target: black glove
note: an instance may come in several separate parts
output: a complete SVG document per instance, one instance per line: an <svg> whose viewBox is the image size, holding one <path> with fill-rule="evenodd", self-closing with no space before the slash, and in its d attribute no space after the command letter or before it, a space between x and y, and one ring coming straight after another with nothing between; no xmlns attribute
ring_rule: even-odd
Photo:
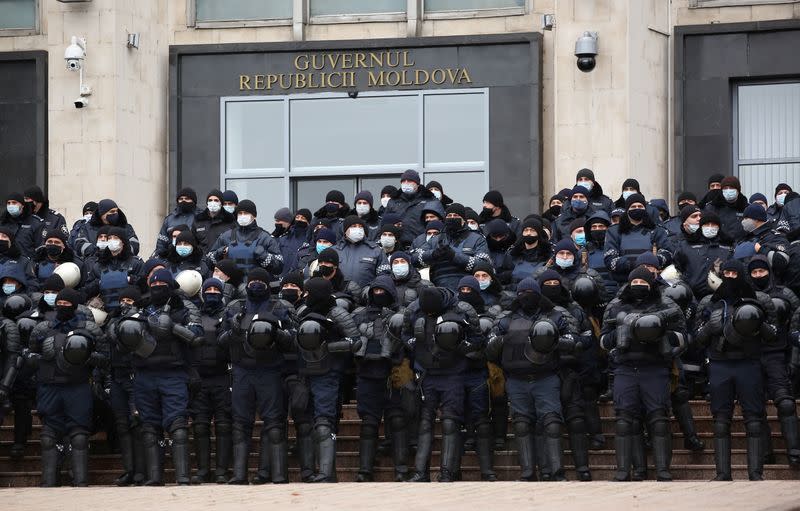
<svg viewBox="0 0 800 511"><path fill-rule="evenodd" d="M238 313L231 318L231 329L234 334L238 336L243 334L244 332L241 327L242 313Z"/></svg>
<svg viewBox="0 0 800 511"><path fill-rule="evenodd" d="M431 257L433 261L442 261L446 259L446 250L447 246L439 245L431 252Z"/></svg>
<svg viewBox="0 0 800 511"><path fill-rule="evenodd" d="M7 401L10 391L10 389L4 385L0 385L0 406Z"/></svg>
<svg viewBox="0 0 800 511"><path fill-rule="evenodd" d="M718 309L712 312L708 320L704 325L707 331L708 332L713 335L718 335L722 334L723 328L724 318L722 309Z"/></svg>
<svg viewBox="0 0 800 511"><path fill-rule="evenodd" d="M557 348L560 352L565 353L573 353L576 349L576 343L574 338L570 333L559 337Z"/></svg>

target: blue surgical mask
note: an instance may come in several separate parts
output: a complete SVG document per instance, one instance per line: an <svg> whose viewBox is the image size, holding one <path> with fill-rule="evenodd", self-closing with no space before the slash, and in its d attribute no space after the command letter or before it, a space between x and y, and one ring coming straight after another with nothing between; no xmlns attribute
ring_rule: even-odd
<svg viewBox="0 0 800 511"><path fill-rule="evenodd" d="M190 255L193 251L193 247L191 246L182 245L180 246L176 246L175 250L177 254L181 257L186 257Z"/></svg>
<svg viewBox="0 0 800 511"><path fill-rule="evenodd" d="M637 192L631 190L627 190L622 192L622 196L623 200L626 200L629 199L627 198Z"/></svg>
<svg viewBox="0 0 800 511"><path fill-rule="evenodd" d="M410 268L407 263L392 264L392 271L393 275L397 278L405 278L409 273Z"/></svg>
<svg viewBox="0 0 800 511"><path fill-rule="evenodd" d="M556 257L555 261L556 263L560 268L565 269L573 266L574 260L574 258L564 259L557 257Z"/></svg>
<svg viewBox="0 0 800 511"><path fill-rule="evenodd" d="M735 189L722 189L722 194L725 200L729 202L731 202L735 201L738 196L739 192Z"/></svg>
<svg viewBox="0 0 800 511"><path fill-rule="evenodd" d="M782 193L776 197L776 202L779 206L783 206L785 201L786 195L788 194L784 194Z"/></svg>
<svg viewBox="0 0 800 511"><path fill-rule="evenodd" d="M20 206L16 204L8 204L6 208L8 213L12 216L16 217L20 215L22 210L21 206Z"/></svg>
<svg viewBox="0 0 800 511"><path fill-rule="evenodd" d="M486 290L491 284L491 279L487 279L485 280L478 280L480 289L482 291Z"/></svg>
<svg viewBox="0 0 800 511"><path fill-rule="evenodd" d="M318 242L317 244L316 242L316 250L318 254L325 250L325 249L329 248L329 245L326 245Z"/></svg>
<svg viewBox="0 0 800 511"><path fill-rule="evenodd" d="M2 289L4 294L6 295L10 295L14 293L15 292L17 288L15 284L8 283L2 285Z"/></svg>
<svg viewBox="0 0 800 511"><path fill-rule="evenodd" d="M584 187L587 191L591 192L591 191L593 187L593 182L591 181L581 181L576 183L579 186Z"/></svg>
<svg viewBox="0 0 800 511"><path fill-rule="evenodd" d="M585 233L576 233L574 239L575 243L579 246L585 246L586 242L586 237Z"/></svg>
<svg viewBox="0 0 800 511"><path fill-rule="evenodd" d="M55 293L44 293L43 298L45 302L48 306L53 307L55 306L57 294Z"/></svg>
<svg viewBox="0 0 800 511"><path fill-rule="evenodd" d="M581 212L587 209L588 207L588 201L578 200L571 200L571 206L574 211Z"/></svg>
<svg viewBox="0 0 800 511"><path fill-rule="evenodd" d="M234 205L224 205L223 208L225 211L231 214L233 214L236 208L236 206Z"/></svg>

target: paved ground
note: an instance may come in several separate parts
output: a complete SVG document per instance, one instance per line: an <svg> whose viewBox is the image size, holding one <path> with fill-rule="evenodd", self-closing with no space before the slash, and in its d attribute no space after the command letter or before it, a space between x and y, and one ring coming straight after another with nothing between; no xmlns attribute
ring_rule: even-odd
<svg viewBox="0 0 800 511"><path fill-rule="evenodd" d="M108 487L44 489L33 488L0 490L0 508L7 510L31 510L88 511L101 510L128 511L184 511L192 509L235 510L265 510L289 508L293 510L321 510L325 509L381 511L399 509L450 511L482 510L579 509L586 511L612 510L616 511L635 510L658 511L691 509L737 511L764 510L800 510L800 483L793 481L769 481L756 483L743 482L723 483L698 482L670 483L511 483L401 484L390 483L319 485L301 485L233 487L208 485L186 488L112 488ZM409 507L413 500L418 505Z"/></svg>

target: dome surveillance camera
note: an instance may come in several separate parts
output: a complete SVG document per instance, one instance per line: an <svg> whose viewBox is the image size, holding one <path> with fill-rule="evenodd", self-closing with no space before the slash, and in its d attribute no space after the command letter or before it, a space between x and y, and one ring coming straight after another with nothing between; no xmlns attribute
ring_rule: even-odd
<svg viewBox="0 0 800 511"><path fill-rule="evenodd" d="M82 66L82 61L86 58L85 42L79 39L75 36L72 36L70 45L65 49L64 58L66 62L66 66L68 70L75 71L80 70Z"/></svg>
<svg viewBox="0 0 800 511"><path fill-rule="evenodd" d="M575 46L575 55L577 58L577 66L580 71L585 72L591 72L596 66L596 57L598 53L598 40L597 33L586 31L577 40Z"/></svg>

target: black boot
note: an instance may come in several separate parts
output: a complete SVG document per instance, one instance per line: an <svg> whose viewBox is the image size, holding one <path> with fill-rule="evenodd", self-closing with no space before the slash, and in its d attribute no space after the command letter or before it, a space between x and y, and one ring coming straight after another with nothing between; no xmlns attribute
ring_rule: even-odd
<svg viewBox="0 0 800 511"><path fill-rule="evenodd" d="M216 484L225 484L228 480L232 457L232 425L226 422L215 423L216 448L215 463L216 461L215 480Z"/></svg>
<svg viewBox="0 0 800 511"><path fill-rule="evenodd" d="M787 457L790 465L800 465L800 435L798 431L798 418L796 414L780 417L781 428L787 451ZM792 405L794 406L794 401L792 401Z"/></svg>
<svg viewBox="0 0 800 511"><path fill-rule="evenodd" d="M71 455L71 465L73 481L73 486L78 487L84 487L88 486L88 434L85 432L75 432L70 435Z"/></svg>
<svg viewBox="0 0 800 511"><path fill-rule="evenodd" d="M515 419L513 425L516 445L518 452L518 457L521 470L520 481L537 481L535 468L536 458L534 443L533 432L529 420Z"/></svg>
<svg viewBox="0 0 800 511"><path fill-rule="evenodd" d="M269 483L271 480L271 472L268 430L262 426L260 440L259 461L258 470L250 482L254 485L261 485Z"/></svg>
<svg viewBox="0 0 800 511"><path fill-rule="evenodd" d="M458 462L462 448L462 444L460 438L460 425L453 419L446 418L442 420L442 440L441 463L440 474L438 480L440 482L455 482L458 469Z"/></svg>
<svg viewBox="0 0 800 511"><path fill-rule="evenodd" d="M21 460L24 456L25 446L32 431L33 420L31 411L33 407L32 401L25 399L13 400L12 404L14 412L13 444L11 448L10 455L13 460Z"/></svg>
<svg viewBox="0 0 800 511"><path fill-rule="evenodd" d="M493 469L494 456L493 445L493 429L491 424L487 422L488 423L478 424L476 428L476 449L481 476L482 481L497 481L497 477Z"/></svg>
<svg viewBox="0 0 800 511"><path fill-rule="evenodd" d="M172 459L175 475L175 480L177 485L189 485L191 482L190 473L189 450L189 439L188 428L184 419L177 419L181 424L174 424L171 428L172 452Z"/></svg>
<svg viewBox="0 0 800 511"><path fill-rule="evenodd" d="M641 420L635 420L633 423L633 432L631 440L632 450L631 448L632 472L631 480L635 481L643 481L647 479L647 462L644 437Z"/></svg>
<svg viewBox="0 0 800 511"><path fill-rule="evenodd" d="M715 418L714 423L714 453L716 469L716 474L715 481L732 481L731 466L731 447L730 422L721 418Z"/></svg>
<svg viewBox="0 0 800 511"><path fill-rule="evenodd" d="M606 392L605 392L598 397L599 401L604 403L609 402L613 400L614 376L613 370L609 370L608 375L608 384Z"/></svg>
<svg viewBox="0 0 800 511"><path fill-rule="evenodd" d="M138 427L131 428L131 432L133 440L134 466L134 484L137 486L142 486L147 478L147 465L143 439L143 434L141 426L136 426Z"/></svg>
<svg viewBox="0 0 800 511"><path fill-rule="evenodd" d="M250 450L250 444L251 430L239 424L234 424L232 431L233 453L233 473L232 477L227 484L236 485L248 485L248 465Z"/></svg>
<svg viewBox="0 0 800 511"><path fill-rule="evenodd" d="M615 442L615 451L617 467L613 481L623 482L631 480L632 452L632 431L633 425L631 421L624 418L618 417L616 421Z"/></svg>
<svg viewBox="0 0 800 511"><path fill-rule="evenodd" d="M271 475L272 484L285 484L289 482L288 475L288 442L286 436L286 431L281 427L270 428L268 432Z"/></svg>
<svg viewBox="0 0 800 511"><path fill-rule="evenodd" d="M544 429L542 421L537 421L533 435L533 439L535 447L534 451L538 468L539 480L545 482L551 482L551 472L546 452Z"/></svg>
<svg viewBox="0 0 800 511"><path fill-rule="evenodd" d="M555 481L564 481L566 480L562 463L562 456L563 452L561 444L561 423L560 419L554 418L549 418L546 414L543 419L544 423L545 445L545 451L550 472L550 480Z"/></svg>
<svg viewBox="0 0 800 511"><path fill-rule="evenodd" d="M316 425L315 431L317 444L319 465L319 471L310 482L317 483L333 483L337 482L336 475L335 461L336 457L336 444L334 435L331 426L326 423L320 423Z"/></svg>
<svg viewBox="0 0 800 511"><path fill-rule="evenodd" d="M144 483L145 486L163 486L163 462L160 441L161 437L154 428L144 426L142 432L143 441L146 464L146 474L147 478Z"/></svg>
<svg viewBox="0 0 800 511"><path fill-rule="evenodd" d="M134 485L135 468L134 463L134 449L133 436L128 426L127 416L116 422L117 435L121 458L121 462L123 469L123 473L115 481L115 485L121 487Z"/></svg>
<svg viewBox="0 0 800 511"><path fill-rule="evenodd" d="M763 463L764 459L763 442L761 437L762 423L762 419L753 419L745 422L746 433L747 437L747 454L748 476L750 481L759 481L763 480Z"/></svg>
<svg viewBox="0 0 800 511"><path fill-rule="evenodd" d="M408 454L408 437L405 417L401 416L394 416L389 419L391 436L392 454L392 459L395 469L395 482L404 482L408 475L408 468L407 464Z"/></svg>
<svg viewBox="0 0 800 511"><path fill-rule="evenodd" d="M579 481L592 481L589 465L588 438L586 434L586 428L584 420L581 417L570 421L568 425L570 444L577 477Z"/></svg>
<svg viewBox="0 0 800 511"><path fill-rule="evenodd" d="M315 457L314 440L312 434L312 428L310 423L304 422L296 425L296 448L300 469L301 482L310 482L314 475L315 469Z"/></svg>
<svg viewBox="0 0 800 511"><path fill-rule="evenodd" d="M42 473L40 487L54 487L58 486L59 476L59 454L55 432L46 426L43 426L40 437L41 455L41 467Z"/></svg>
<svg viewBox="0 0 800 511"><path fill-rule="evenodd" d="M360 431L359 450L360 466L359 471L356 477L356 482L371 482L374 480L373 473L373 468L375 459L378 437L378 428L376 424L362 422Z"/></svg>
<svg viewBox="0 0 800 511"><path fill-rule="evenodd" d="M210 432L210 425L207 423L194 423L193 428L195 456L197 467L196 473L191 479L192 484L200 484L208 482L210 474L211 447Z"/></svg>
<svg viewBox="0 0 800 511"><path fill-rule="evenodd" d="M649 418L651 426L653 455L657 481L672 481L670 469L672 454L672 436L668 420L664 411L659 412L653 412Z"/></svg>
<svg viewBox="0 0 800 511"><path fill-rule="evenodd" d="M589 449L594 450L602 450L605 446L605 438L602 432L602 424L599 411L597 390L593 387L585 387L583 390L583 407L586 427L589 443Z"/></svg>
<svg viewBox="0 0 800 511"><path fill-rule="evenodd" d="M764 464L775 464L776 462L772 440L772 432L768 422L765 417L762 423L760 436L761 440L761 446L760 451L763 457L762 462Z"/></svg>
<svg viewBox="0 0 800 511"><path fill-rule="evenodd" d="M417 444L417 449L415 457L415 473L406 482L430 482L430 460L432 449L433 435L432 426L432 421L427 419L421 419L418 427L419 429Z"/></svg>
<svg viewBox="0 0 800 511"><path fill-rule="evenodd" d="M673 402L673 413L677 421L684 436L684 447L688 450L695 452L699 452L704 450L705 446L698 436L696 430L691 407L688 401L684 401L679 403Z"/></svg>
<svg viewBox="0 0 800 511"><path fill-rule="evenodd" d="M506 395L492 399L492 405L491 416L494 441L494 450L499 451L505 449L509 425L509 414L508 399Z"/></svg>

